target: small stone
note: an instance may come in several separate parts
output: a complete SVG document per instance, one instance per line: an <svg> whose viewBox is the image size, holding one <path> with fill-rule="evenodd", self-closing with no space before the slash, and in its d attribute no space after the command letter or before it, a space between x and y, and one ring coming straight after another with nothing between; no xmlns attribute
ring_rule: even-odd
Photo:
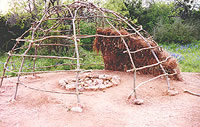
<svg viewBox="0 0 200 127"><path fill-rule="evenodd" d="M112 78L113 77L109 75L105 75L105 76L107 80L111 80Z"/></svg>
<svg viewBox="0 0 200 127"><path fill-rule="evenodd" d="M99 84L98 80L100 79L93 79L93 84L91 85L95 85L95 86Z"/></svg>
<svg viewBox="0 0 200 127"><path fill-rule="evenodd" d="M80 86L83 87L85 87L85 83L84 82L80 82Z"/></svg>
<svg viewBox="0 0 200 127"><path fill-rule="evenodd" d="M0 93L4 93L6 91L4 90L0 90Z"/></svg>
<svg viewBox="0 0 200 127"><path fill-rule="evenodd" d="M86 73L83 75L87 78L91 78L92 76L92 74L90 73Z"/></svg>
<svg viewBox="0 0 200 127"><path fill-rule="evenodd" d="M79 90L83 90L83 86L82 88L79 84L78 88Z"/></svg>
<svg viewBox="0 0 200 127"><path fill-rule="evenodd" d="M31 76L31 79L36 79L41 77L36 75L35 76Z"/></svg>
<svg viewBox="0 0 200 127"><path fill-rule="evenodd" d="M86 81L90 80L90 78L85 78L84 81Z"/></svg>
<svg viewBox="0 0 200 127"><path fill-rule="evenodd" d="M112 77L113 76L102 74L100 76L99 74L99 79L101 79L110 80Z"/></svg>
<svg viewBox="0 0 200 127"><path fill-rule="evenodd" d="M109 82L105 84L106 88L112 87L113 85L113 83Z"/></svg>
<svg viewBox="0 0 200 127"><path fill-rule="evenodd" d="M79 82L83 82L84 80L85 79L81 78L80 77Z"/></svg>
<svg viewBox="0 0 200 127"><path fill-rule="evenodd" d="M106 88L107 87L103 84L100 84L99 87L100 90L102 90Z"/></svg>
<svg viewBox="0 0 200 127"><path fill-rule="evenodd" d="M69 84L64 86L66 87L65 88L68 90L75 89L76 88L76 84Z"/></svg>
<svg viewBox="0 0 200 127"><path fill-rule="evenodd" d="M76 79L71 79L71 82L76 82Z"/></svg>
<svg viewBox="0 0 200 127"><path fill-rule="evenodd" d="M84 87L84 90L90 90L90 88L88 87Z"/></svg>
<svg viewBox="0 0 200 127"><path fill-rule="evenodd" d="M95 80L92 80L91 86L96 86L97 84Z"/></svg>
<svg viewBox="0 0 200 127"><path fill-rule="evenodd" d="M172 90L168 90L168 95L170 96L174 96L178 94L179 92L175 89L170 89Z"/></svg>
<svg viewBox="0 0 200 127"><path fill-rule="evenodd" d="M93 74L92 73L91 78L99 78L99 75L97 74Z"/></svg>
<svg viewBox="0 0 200 127"><path fill-rule="evenodd" d="M92 90L97 90L98 88L98 86L89 86L89 89Z"/></svg>
<svg viewBox="0 0 200 127"><path fill-rule="evenodd" d="M103 84L103 80L101 79L96 79L97 84Z"/></svg>
<svg viewBox="0 0 200 127"><path fill-rule="evenodd" d="M113 76L111 80L111 82L115 85L121 84L119 83L121 82L119 77L117 76Z"/></svg>
<svg viewBox="0 0 200 127"><path fill-rule="evenodd" d="M79 79L83 80L84 78L85 80L86 76L85 74L81 75L80 75Z"/></svg>
<svg viewBox="0 0 200 127"><path fill-rule="evenodd" d="M74 112L79 112L79 113L83 112L83 109L81 107L77 106L78 107L72 107L70 110Z"/></svg>
<svg viewBox="0 0 200 127"><path fill-rule="evenodd" d="M86 83L84 84L88 84L91 85L93 81L92 80L88 80L84 82Z"/></svg>
<svg viewBox="0 0 200 127"><path fill-rule="evenodd" d="M134 102L134 104L138 105L142 105L144 102L144 100L140 99L135 99Z"/></svg>
<svg viewBox="0 0 200 127"><path fill-rule="evenodd" d="M16 103L16 99L13 98L15 97L12 97L7 101L13 104Z"/></svg>
<svg viewBox="0 0 200 127"><path fill-rule="evenodd" d="M94 86L98 85L97 79L93 79L93 81L92 85L94 85Z"/></svg>
<svg viewBox="0 0 200 127"><path fill-rule="evenodd" d="M89 87L91 85L89 84L84 82L84 87Z"/></svg>
<svg viewBox="0 0 200 127"><path fill-rule="evenodd" d="M66 83L65 79L61 79L63 80L59 80L59 85L64 88L66 84Z"/></svg>
<svg viewBox="0 0 200 127"><path fill-rule="evenodd" d="M99 74L99 79L104 79L105 75L101 74L100 76Z"/></svg>

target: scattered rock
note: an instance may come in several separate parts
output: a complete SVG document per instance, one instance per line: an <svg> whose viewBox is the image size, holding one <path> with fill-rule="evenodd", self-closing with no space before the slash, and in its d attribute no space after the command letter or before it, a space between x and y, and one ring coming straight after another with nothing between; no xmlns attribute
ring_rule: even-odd
<svg viewBox="0 0 200 127"><path fill-rule="evenodd" d="M179 92L175 89L172 89L168 90L168 95L170 96L174 96L178 94Z"/></svg>
<svg viewBox="0 0 200 127"><path fill-rule="evenodd" d="M135 99L134 102L134 104L138 105L142 105L144 102L144 100L140 99Z"/></svg>
<svg viewBox="0 0 200 127"><path fill-rule="evenodd" d="M92 80L89 80L85 81L86 84L91 85L93 81Z"/></svg>
<svg viewBox="0 0 200 127"><path fill-rule="evenodd" d="M103 80L101 79L96 79L95 81L96 85L101 84L103 84Z"/></svg>
<svg viewBox="0 0 200 127"><path fill-rule="evenodd" d="M0 93L4 93L6 91L4 90L0 90Z"/></svg>
<svg viewBox="0 0 200 127"><path fill-rule="evenodd" d="M109 82L105 82L105 86L108 88L113 86L113 83Z"/></svg>
<svg viewBox="0 0 200 127"><path fill-rule="evenodd" d="M99 79L103 79L107 80L108 78L108 81L111 77L111 76L103 74L101 75L99 75Z"/></svg>
<svg viewBox="0 0 200 127"><path fill-rule="evenodd" d="M74 112L79 112L79 113L83 112L83 108L78 106L74 107L73 106L70 110Z"/></svg>
<svg viewBox="0 0 200 127"><path fill-rule="evenodd" d="M65 84L65 88L68 90L71 90L76 88L76 84L68 84L66 86Z"/></svg>
<svg viewBox="0 0 200 127"><path fill-rule="evenodd" d="M13 104L16 103L16 99L13 98L15 97L12 97L7 101Z"/></svg>
<svg viewBox="0 0 200 127"><path fill-rule="evenodd" d="M100 84L99 87L100 90L102 90L106 88L107 87L103 84Z"/></svg>
<svg viewBox="0 0 200 127"><path fill-rule="evenodd" d="M64 88L66 85L65 79L61 79L63 80L59 80L59 85L62 85L60 86Z"/></svg>
<svg viewBox="0 0 200 127"><path fill-rule="evenodd" d="M113 76L111 80L114 85L116 85L120 84L120 78L117 76Z"/></svg>

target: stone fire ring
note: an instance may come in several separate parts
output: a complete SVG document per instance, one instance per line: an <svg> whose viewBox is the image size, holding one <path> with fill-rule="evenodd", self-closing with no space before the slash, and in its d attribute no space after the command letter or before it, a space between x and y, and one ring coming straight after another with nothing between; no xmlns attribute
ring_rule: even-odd
<svg viewBox="0 0 200 127"><path fill-rule="evenodd" d="M86 73L81 76L80 76L78 85L78 89L82 91L86 90L90 90L94 91L99 90L103 90L110 87L119 85L121 81L119 76L114 75L114 76L109 75L105 74L98 74ZM76 89L76 80L75 78L73 79L62 79L59 81L59 85L67 90L72 90Z"/></svg>

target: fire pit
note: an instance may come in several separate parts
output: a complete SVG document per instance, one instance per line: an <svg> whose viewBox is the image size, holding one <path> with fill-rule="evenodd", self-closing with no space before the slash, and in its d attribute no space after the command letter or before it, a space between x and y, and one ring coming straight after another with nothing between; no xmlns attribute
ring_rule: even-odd
<svg viewBox="0 0 200 127"><path fill-rule="evenodd" d="M81 91L88 90L96 91L97 90L103 90L110 87L119 85L121 81L119 76L113 75L115 76L104 74L98 74L86 73L81 76L80 76L78 85L78 89ZM59 85L66 89L67 90L71 90L76 89L76 78L72 79L69 79L65 78L67 79L62 79L59 81Z"/></svg>

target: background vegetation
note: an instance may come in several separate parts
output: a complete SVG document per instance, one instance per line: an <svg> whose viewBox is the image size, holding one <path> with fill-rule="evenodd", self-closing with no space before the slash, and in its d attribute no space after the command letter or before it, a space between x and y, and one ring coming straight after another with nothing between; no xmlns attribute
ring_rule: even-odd
<svg viewBox="0 0 200 127"><path fill-rule="evenodd" d="M93 1L100 6L107 8L120 13L125 16L129 18L134 24L142 25L144 29L150 33L158 43L168 50L172 55L178 59L181 67L182 71L199 72L200 64L200 35L200 10L199 5L195 5L192 0L175 0L175 2L169 4L158 2L154 2L149 4L149 6L144 7L141 0L108 0L102 3L97 0ZM5 61L5 57L4 53L8 51L12 48L15 43L15 39L18 37L31 26L31 22L36 21L40 19L42 15L43 9L47 8L47 6L52 6L60 3L56 1L49 5L43 0L32 0L16 2L15 0L11 1L17 3L12 4L12 7L7 14L0 14L0 67L2 68ZM95 32L95 24L92 23L88 24L81 22L81 27L85 29L80 34L87 34L85 33L94 34ZM53 64L57 64L62 63L67 61L59 61L58 63L54 61L45 61L41 60L37 65L44 64L49 65L49 63ZM83 52L88 53L92 53L92 48L82 47ZM91 39L80 40L88 43L86 44L91 44L94 38L89 38ZM94 57L90 58L87 58L86 63L90 63L91 59L97 59ZM66 4L73 2L75 0L66 0L65 3ZM96 60L100 63L103 61ZM66 68L58 68L61 69L68 69ZM16 67L18 64L16 62ZM51 22L48 23L51 24Z"/></svg>

